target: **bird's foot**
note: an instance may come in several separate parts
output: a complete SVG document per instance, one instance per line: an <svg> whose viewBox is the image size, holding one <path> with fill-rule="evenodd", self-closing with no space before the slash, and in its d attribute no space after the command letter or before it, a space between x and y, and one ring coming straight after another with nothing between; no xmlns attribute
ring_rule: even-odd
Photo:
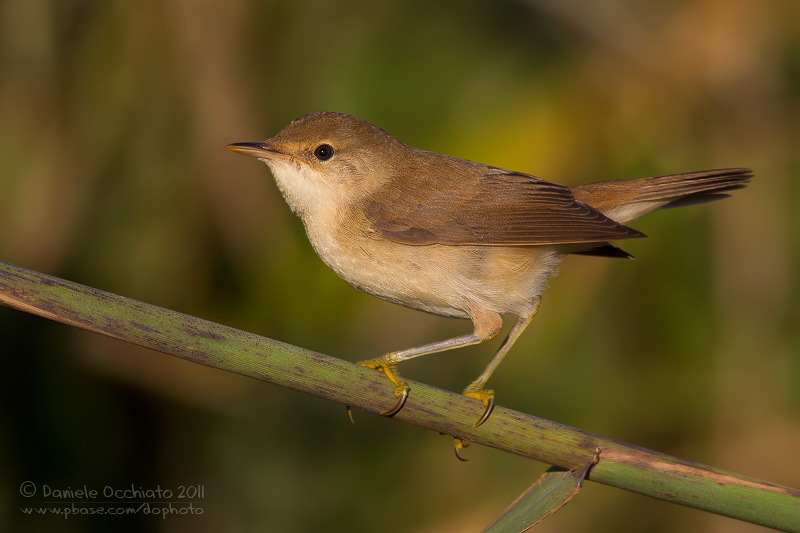
<svg viewBox="0 0 800 533"><path fill-rule="evenodd" d="M463 395L479 400L484 404L485 410L483 414L473 427L477 428L485 422L490 416L494 407L494 391L492 390L483 389L482 386L473 383L463 391Z"/></svg>
<svg viewBox="0 0 800 533"><path fill-rule="evenodd" d="M380 412L381 415L391 417L397 414L403 407L407 401L410 389L408 384L399 374L397 370L397 365L393 363L388 363L381 357L375 359L363 361L359 361L358 364L368 368L376 369L384 373L396 386L395 395L398 399L394 406L387 410Z"/></svg>
<svg viewBox="0 0 800 533"><path fill-rule="evenodd" d="M456 457L459 461L466 462L469 460L460 456L459 451L466 448L470 446L470 441L468 440L455 437L454 442L455 453Z"/></svg>

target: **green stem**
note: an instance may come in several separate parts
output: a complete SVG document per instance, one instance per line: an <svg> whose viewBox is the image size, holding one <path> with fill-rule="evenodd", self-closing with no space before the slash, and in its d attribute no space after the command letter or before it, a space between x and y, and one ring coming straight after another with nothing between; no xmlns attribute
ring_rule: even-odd
<svg viewBox="0 0 800 533"><path fill-rule="evenodd" d="M129 342L201 364L256 378L376 414L395 403L394 386L379 373L352 363L183 314L0 262L0 303L53 320ZM406 404L395 419L561 467L576 469L589 463L599 450L599 461L591 470L588 479L676 503L786 531L800 531L800 491L768 483L637 447L498 406L487 422L478 428L471 427L483 412L483 405L475 400L415 382L409 382L412 391Z"/></svg>

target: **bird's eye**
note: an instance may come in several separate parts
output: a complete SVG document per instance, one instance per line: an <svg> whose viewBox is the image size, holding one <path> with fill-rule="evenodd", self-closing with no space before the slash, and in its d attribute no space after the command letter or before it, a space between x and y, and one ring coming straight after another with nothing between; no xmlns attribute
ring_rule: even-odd
<svg viewBox="0 0 800 533"><path fill-rule="evenodd" d="M314 151L315 157L321 161L325 161L329 159L333 156L334 152L333 148L327 144L320 144Z"/></svg>

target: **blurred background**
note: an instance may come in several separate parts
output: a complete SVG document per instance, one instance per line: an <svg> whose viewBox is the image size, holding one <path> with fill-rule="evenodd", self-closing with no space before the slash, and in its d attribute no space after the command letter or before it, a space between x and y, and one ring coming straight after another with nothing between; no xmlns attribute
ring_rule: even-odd
<svg viewBox="0 0 800 533"><path fill-rule="evenodd" d="M753 167L755 182L723 202L656 213L634 224L651 238L624 244L639 261L570 257L546 294L541 311L489 383L502 405L620 440L795 488L800 487L800 275L800 152L800 7L795 1L751 2L735 0L411 2L329 1L8 1L0 1L0 260L353 361L467 332L471 326L388 304L349 287L318 260L263 164L225 151L226 143L267 139L297 116L328 109L364 117L410 145L533 174L565 185L732 166ZM7 531L345 531L478 532L534 481L547 466L477 445L466 450L467 464L455 461L450 438L358 411L351 426L342 406L240 376L210 369L2 307L0 311L0 529ZM580 496L535 531L758 531L754 526L589 482ZM156 518L151 516L58 518L25 516L18 508L43 501L19 495L24 480L55 488L204 486L203 516ZM482 370L498 342L409 361L402 369L405 376L458 392Z"/></svg>

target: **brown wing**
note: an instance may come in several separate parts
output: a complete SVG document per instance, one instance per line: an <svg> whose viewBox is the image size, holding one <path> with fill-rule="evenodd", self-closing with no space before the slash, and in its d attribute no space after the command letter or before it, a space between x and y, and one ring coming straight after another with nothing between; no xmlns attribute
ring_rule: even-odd
<svg viewBox="0 0 800 533"><path fill-rule="evenodd" d="M601 242L646 236L640 232L617 223L585 203L576 201L569 188L542 180L533 176L483 166L486 172L472 178L461 175L450 178L430 177L415 180L404 187L396 182L379 196L383 199L373 201L366 206L366 217L383 236L396 242L414 245L440 244L457 245L536 245L566 243ZM467 176L476 174L470 171Z"/></svg>

